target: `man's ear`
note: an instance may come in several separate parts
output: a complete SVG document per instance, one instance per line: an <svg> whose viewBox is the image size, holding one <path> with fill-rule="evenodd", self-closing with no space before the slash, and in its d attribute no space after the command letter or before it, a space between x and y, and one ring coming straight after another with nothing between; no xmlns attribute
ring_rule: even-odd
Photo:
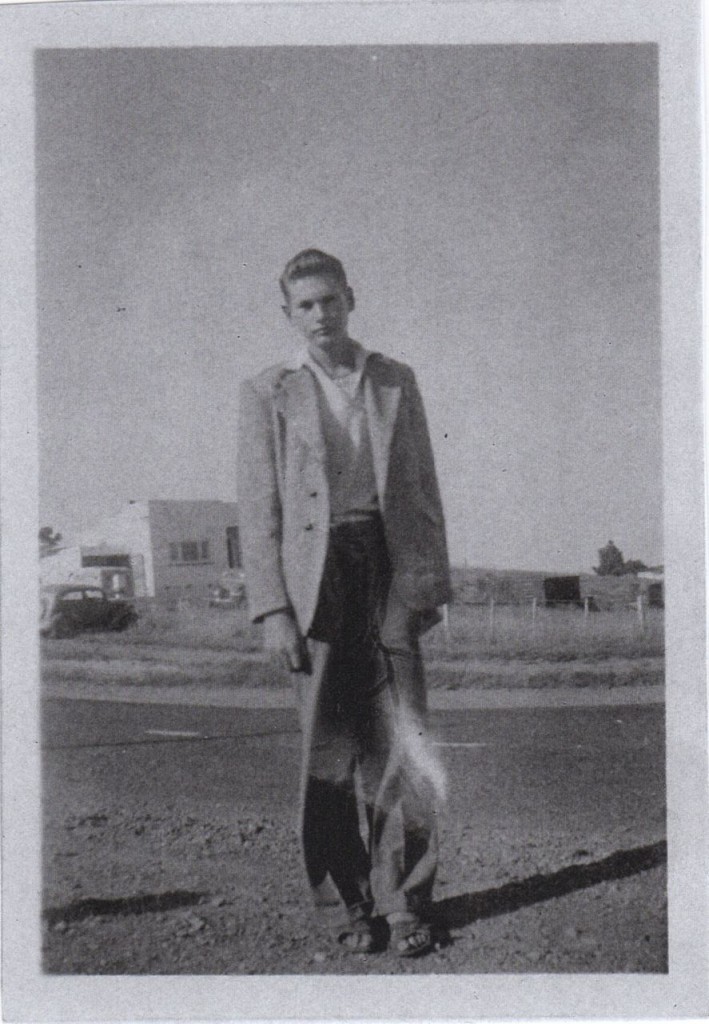
<svg viewBox="0 0 709 1024"><path fill-rule="evenodd" d="M349 312L353 311L355 307L355 297L352 288L348 287L346 292L348 308Z"/></svg>

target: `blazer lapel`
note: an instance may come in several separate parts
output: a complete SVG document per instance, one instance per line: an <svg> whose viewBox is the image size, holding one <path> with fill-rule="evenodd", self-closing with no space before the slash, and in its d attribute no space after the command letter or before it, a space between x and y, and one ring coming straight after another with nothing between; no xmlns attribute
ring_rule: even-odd
<svg viewBox="0 0 709 1024"><path fill-rule="evenodd" d="M387 480L391 443L401 395L401 385L393 379L382 379L376 364L373 360L368 362L363 378L364 400L368 422L376 482L380 500L383 504ZM325 462L326 455L318 401L317 384L311 371L302 366L285 377L280 386L282 392L279 403L291 428L296 431L320 462Z"/></svg>
<svg viewBox="0 0 709 1024"><path fill-rule="evenodd" d="M287 421L311 450L319 461L325 462L325 448L318 405L317 385L313 374L306 367L301 367L285 378L281 385L284 397L283 408Z"/></svg>
<svg viewBox="0 0 709 1024"><path fill-rule="evenodd" d="M376 374L365 371L363 381L365 406L367 414L376 482L380 501L383 507L388 471L390 448L402 389L399 384L377 380Z"/></svg>

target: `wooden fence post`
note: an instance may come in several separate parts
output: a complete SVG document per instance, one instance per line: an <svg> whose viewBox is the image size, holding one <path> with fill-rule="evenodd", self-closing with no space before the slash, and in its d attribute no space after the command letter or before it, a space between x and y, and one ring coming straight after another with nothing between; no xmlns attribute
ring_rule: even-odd
<svg viewBox="0 0 709 1024"><path fill-rule="evenodd" d="M443 607L442 616L443 614L443 626L445 639L447 644L450 644L451 637L450 630L449 605L446 603Z"/></svg>
<svg viewBox="0 0 709 1024"><path fill-rule="evenodd" d="M489 640L494 642L495 614L495 599L491 596L490 600L489 611Z"/></svg>
<svg viewBox="0 0 709 1024"><path fill-rule="evenodd" d="M642 594L638 594L636 605L637 603L638 620L642 631L645 631L646 625L645 605Z"/></svg>
<svg viewBox="0 0 709 1024"><path fill-rule="evenodd" d="M532 622L533 628L536 627L537 615L537 598L533 596L532 603Z"/></svg>
<svg viewBox="0 0 709 1024"><path fill-rule="evenodd" d="M584 601L584 612L583 610L584 618L584 626L588 626L589 610L589 598L585 596Z"/></svg>

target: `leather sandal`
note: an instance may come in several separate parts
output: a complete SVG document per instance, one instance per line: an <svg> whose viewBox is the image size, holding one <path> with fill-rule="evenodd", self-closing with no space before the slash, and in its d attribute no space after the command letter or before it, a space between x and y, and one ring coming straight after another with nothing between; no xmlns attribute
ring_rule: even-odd
<svg viewBox="0 0 709 1024"><path fill-rule="evenodd" d="M390 935L389 948L400 957L405 958L416 957L431 950L433 944L431 926L418 920L407 919L390 923Z"/></svg>
<svg viewBox="0 0 709 1024"><path fill-rule="evenodd" d="M338 944L342 946L346 951L353 953L367 953L372 951L374 944L374 939L370 918L362 917L351 921L337 932L336 936Z"/></svg>

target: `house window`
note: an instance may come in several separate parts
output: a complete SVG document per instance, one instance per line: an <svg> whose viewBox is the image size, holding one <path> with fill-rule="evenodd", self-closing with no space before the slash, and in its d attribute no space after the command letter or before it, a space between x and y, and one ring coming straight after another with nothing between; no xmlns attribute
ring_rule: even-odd
<svg viewBox="0 0 709 1024"><path fill-rule="evenodd" d="M192 541L186 541L181 543L180 547L181 553L181 561L186 562L196 562L200 560L199 546L198 542Z"/></svg>
<svg viewBox="0 0 709 1024"><path fill-rule="evenodd" d="M169 556L170 562L178 564L193 563L201 563L210 561L210 546L208 540L195 541L190 539L189 541L173 542L169 544Z"/></svg>

